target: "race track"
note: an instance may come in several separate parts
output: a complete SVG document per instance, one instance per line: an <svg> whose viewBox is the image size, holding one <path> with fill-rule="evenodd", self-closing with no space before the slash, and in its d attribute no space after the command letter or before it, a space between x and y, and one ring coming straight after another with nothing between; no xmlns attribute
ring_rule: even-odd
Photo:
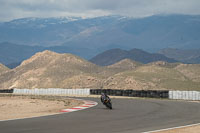
<svg viewBox="0 0 200 133"><path fill-rule="evenodd" d="M80 111L70 113L66 113L57 115L26 119L19 120L5 121L0 122L0 132L3 133L137 133L159 129L167 128L177 126L179 126L196 123L200 123L200 103L191 102L175 101L164 100L148 99L113 99L113 110L106 109L100 102L99 99L91 98L81 98L89 100L96 101L99 103L96 107Z"/></svg>

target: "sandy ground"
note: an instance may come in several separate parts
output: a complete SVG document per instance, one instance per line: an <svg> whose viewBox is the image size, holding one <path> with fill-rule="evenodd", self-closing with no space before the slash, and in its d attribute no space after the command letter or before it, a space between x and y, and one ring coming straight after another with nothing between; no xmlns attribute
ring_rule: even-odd
<svg viewBox="0 0 200 133"><path fill-rule="evenodd" d="M16 119L21 118L34 117L48 115L60 113L61 108L62 109L65 109L81 105L82 104L84 104L80 101L79 101L71 99L59 99L52 97L39 97L21 96L0 96L0 120Z"/></svg>
<svg viewBox="0 0 200 133"><path fill-rule="evenodd" d="M165 131L155 132L158 133L199 133L200 131L200 125L195 126L187 127L186 128L174 129Z"/></svg>

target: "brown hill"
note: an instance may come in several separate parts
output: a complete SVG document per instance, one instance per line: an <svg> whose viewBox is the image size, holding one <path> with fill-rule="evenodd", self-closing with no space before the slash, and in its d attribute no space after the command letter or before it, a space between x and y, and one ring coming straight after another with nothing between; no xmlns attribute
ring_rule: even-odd
<svg viewBox="0 0 200 133"><path fill-rule="evenodd" d="M181 64L177 66L176 69L177 70L180 72L189 79L193 81L200 82L200 64Z"/></svg>
<svg viewBox="0 0 200 133"><path fill-rule="evenodd" d="M0 74L5 72L9 70L10 69L5 66L1 64L0 65Z"/></svg>
<svg viewBox="0 0 200 133"><path fill-rule="evenodd" d="M185 76L186 74L176 69L179 69L177 68L171 68L155 65L144 65L134 69L118 73L110 77L106 80L104 82L104 88L121 89L125 89L144 90L167 90L165 89L172 90L199 90L200 83L196 80L192 80ZM195 77L198 78L199 80L199 77Z"/></svg>
<svg viewBox="0 0 200 133"><path fill-rule="evenodd" d="M105 67L101 67L91 63L79 57L75 56L71 54L60 54L53 52L49 51L45 51L36 54L29 59L24 61L17 68L6 71L0 74L0 89L21 88L93 88L116 89L125 89L146 90L151 89L156 90L160 89L179 90L199 90L200 82L200 65L190 64L192 65L180 64L176 63L156 62L148 64L143 65L139 63L129 60L123 60L113 65Z"/></svg>
<svg viewBox="0 0 200 133"><path fill-rule="evenodd" d="M54 52L48 51L43 51L45 52L40 52L36 54L29 59L24 61L20 66L0 76L0 88L50 88L54 87L59 88L68 88L91 87L97 87L97 85L100 85L100 79L107 77L108 75L112 73L110 72L104 68L95 65L83 59L73 55L69 54L59 54Z"/></svg>
<svg viewBox="0 0 200 133"><path fill-rule="evenodd" d="M174 68L180 64L181 63L170 63L163 61L156 61L158 62L153 62L146 64L148 65L152 66L151 65L163 67L170 68Z"/></svg>
<svg viewBox="0 0 200 133"><path fill-rule="evenodd" d="M142 65L143 64L129 59L125 59L123 60L122 60L112 65L108 66L107 67L107 68L119 70L118 71L122 70L121 71L125 70L129 70L134 69Z"/></svg>

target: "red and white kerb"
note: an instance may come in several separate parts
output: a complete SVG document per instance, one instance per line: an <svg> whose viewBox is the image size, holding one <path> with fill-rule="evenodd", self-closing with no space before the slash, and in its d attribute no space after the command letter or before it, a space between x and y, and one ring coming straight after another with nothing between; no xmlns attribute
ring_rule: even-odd
<svg viewBox="0 0 200 133"><path fill-rule="evenodd" d="M92 101L84 100L80 100L84 102L85 103L80 106L75 107L67 109L63 109L59 111L61 112L72 112L81 110L93 107L97 105L99 103Z"/></svg>

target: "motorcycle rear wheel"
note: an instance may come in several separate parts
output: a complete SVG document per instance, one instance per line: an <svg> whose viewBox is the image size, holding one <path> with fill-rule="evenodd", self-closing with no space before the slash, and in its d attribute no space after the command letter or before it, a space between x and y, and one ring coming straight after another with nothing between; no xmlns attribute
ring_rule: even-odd
<svg viewBox="0 0 200 133"><path fill-rule="evenodd" d="M109 101L106 105L107 108L112 109L112 105Z"/></svg>

